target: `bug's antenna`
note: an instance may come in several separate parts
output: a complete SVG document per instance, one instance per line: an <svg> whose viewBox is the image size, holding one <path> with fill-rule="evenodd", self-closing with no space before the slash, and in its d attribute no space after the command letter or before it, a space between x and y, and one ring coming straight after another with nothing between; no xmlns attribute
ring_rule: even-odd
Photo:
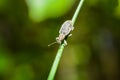
<svg viewBox="0 0 120 80"><path fill-rule="evenodd" d="M52 43L47 46L50 46L57 43L56 41Z"/></svg>

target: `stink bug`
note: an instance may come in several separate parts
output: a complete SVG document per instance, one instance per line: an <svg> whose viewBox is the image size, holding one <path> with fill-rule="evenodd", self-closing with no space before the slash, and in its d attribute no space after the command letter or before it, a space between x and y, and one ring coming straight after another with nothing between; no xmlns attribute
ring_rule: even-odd
<svg viewBox="0 0 120 80"><path fill-rule="evenodd" d="M56 42L54 42L49 45L48 46L52 45L56 43L61 44L64 40L65 45L67 45L67 43L65 39L67 37L73 35L69 33L73 30L74 30L73 24L71 20L68 20L64 22L61 27L59 31L59 35L60 36L56 37Z"/></svg>

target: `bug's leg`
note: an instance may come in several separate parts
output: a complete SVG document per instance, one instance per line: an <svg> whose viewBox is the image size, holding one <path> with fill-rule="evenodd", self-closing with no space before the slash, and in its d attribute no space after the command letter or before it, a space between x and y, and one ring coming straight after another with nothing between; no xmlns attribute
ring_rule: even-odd
<svg viewBox="0 0 120 80"><path fill-rule="evenodd" d="M67 45L67 41L65 39L64 41L65 47Z"/></svg>
<svg viewBox="0 0 120 80"><path fill-rule="evenodd" d="M74 30L74 27L72 25L72 30Z"/></svg>
<svg viewBox="0 0 120 80"><path fill-rule="evenodd" d="M72 36L72 34L69 34L68 37Z"/></svg>
<svg viewBox="0 0 120 80"><path fill-rule="evenodd" d="M56 37L56 41L60 38Z"/></svg>

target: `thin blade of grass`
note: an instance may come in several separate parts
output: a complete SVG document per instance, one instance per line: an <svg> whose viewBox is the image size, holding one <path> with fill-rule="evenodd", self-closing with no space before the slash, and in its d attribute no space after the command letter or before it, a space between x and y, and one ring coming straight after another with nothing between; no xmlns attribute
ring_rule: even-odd
<svg viewBox="0 0 120 80"><path fill-rule="evenodd" d="M54 79L57 69L58 66L63 52L65 43L62 43L58 49L58 51L52 66L47 80L54 80ZM80 0L79 4L72 18L73 26L76 20L80 10L84 1L85 0Z"/></svg>

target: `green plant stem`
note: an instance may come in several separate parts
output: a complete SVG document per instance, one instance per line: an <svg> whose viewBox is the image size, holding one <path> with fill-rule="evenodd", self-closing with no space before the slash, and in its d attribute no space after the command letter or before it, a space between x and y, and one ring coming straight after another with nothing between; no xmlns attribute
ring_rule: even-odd
<svg viewBox="0 0 120 80"><path fill-rule="evenodd" d="M60 59L61 58L64 47L64 44L61 44L59 48L55 59L50 72L48 78L48 80L54 80L54 77L59 63Z"/></svg>
<svg viewBox="0 0 120 80"><path fill-rule="evenodd" d="M79 4L72 18L73 26L75 22L80 10L84 1L85 0L81 0L79 3Z"/></svg>
<svg viewBox="0 0 120 80"><path fill-rule="evenodd" d="M54 80L55 74L57 70L58 65L60 61L64 48L65 43L62 43L59 47L58 51L52 66L47 80ZM80 0L79 4L74 14L72 20L74 26L75 20L76 22L77 17L82 5L84 0Z"/></svg>

